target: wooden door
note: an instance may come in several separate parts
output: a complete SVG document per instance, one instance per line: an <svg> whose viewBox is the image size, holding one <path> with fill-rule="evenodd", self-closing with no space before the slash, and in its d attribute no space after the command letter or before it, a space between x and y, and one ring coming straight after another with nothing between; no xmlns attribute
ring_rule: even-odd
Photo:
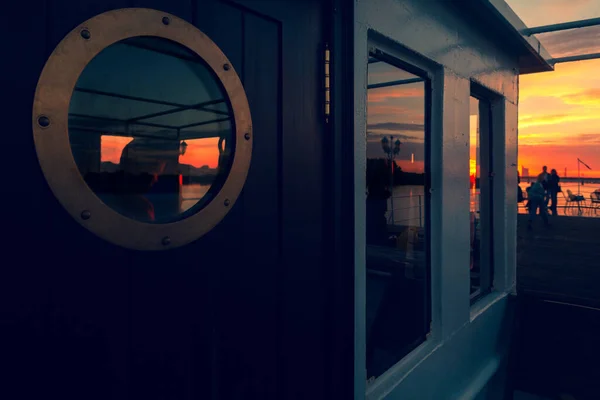
<svg viewBox="0 0 600 400"><path fill-rule="evenodd" d="M326 319L325 260L329 257L328 240L323 234L329 215L324 208L323 172L327 162L323 152L322 74L323 8L320 1L113 0L35 0L15 5L15 18L9 22L1 41L15 59L8 67L5 91L11 94L11 112L4 122L5 165L10 165L2 194L3 225L9 236L2 245L0 272L0 363L3 373L0 397L8 399L58 398L65 399L312 399L324 397L327 376ZM96 14L124 7L146 7L172 13L196 25L214 41L229 58L243 81L252 113L254 140L251 168L241 197L223 221L203 238L178 249L150 253L123 249L100 239L71 218L50 191L37 162L31 130L31 107L37 79L50 52L71 29Z"/></svg>

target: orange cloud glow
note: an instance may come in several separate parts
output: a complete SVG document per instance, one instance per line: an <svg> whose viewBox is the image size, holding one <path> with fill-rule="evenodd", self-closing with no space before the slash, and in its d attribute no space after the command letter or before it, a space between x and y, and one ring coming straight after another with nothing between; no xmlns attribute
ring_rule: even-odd
<svg viewBox="0 0 600 400"><path fill-rule="evenodd" d="M519 168L527 167L532 175L539 173L544 165L556 169L560 175L573 176L577 176L578 158L584 160L593 170L581 166L584 176L600 176L600 76L597 72L600 67L600 59L580 62L556 64L554 72L524 75L520 77L519 98ZM600 2L596 0L506 0L509 5L529 27L567 22L591 18L600 17ZM548 52L554 57L600 52L600 27L591 27L536 35Z"/></svg>
<svg viewBox="0 0 600 400"><path fill-rule="evenodd" d="M133 140L133 138L129 137L114 136L106 135L101 135L101 162L111 162L115 164L119 164L121 155L124 148L127 144Z"/></svg>
<svg viewBox="0 0 600 400"><path fill-rule="evenodd" d="M410 85L405 85L405 87L400 87L394 86L385 88L373 89L369 89L367 99L369 103L378 103L385 102L391 99L404 98L420 98L424 97L424 90L422 84L416 87L407 87Z"/></svg>
<svg viewBox="0 0 600 400"><path fill-rule="evenodd" d="M570 104L583 105L596 106L600 106L600 88L594 88L586 90L576 93L563 96L565 103Z"/></svg>
<svg viewBox="0 0 600 400"><path fill-rule="evenodd" d="M594 170L581 170L585 176L600 176L600 77L596 72L600 67L600 59L573 63L557 64L554 72L520 76L519 133L519 165L529 168L531 174L540 172L543 165L557 169L559 175L564 175L566 167L568 176L577 176L577 158L584 160Z"/></svg>
<svg viewBox="0 0 600 400"><path fill-rule="evenodd" d="M207 138L203 139L185 140L188 145L185 155L180 156L179 161L182 164L188 164L198 168L203 166L207 166L210 168L216 168L218 164L219 153L218 148L218 142L219 138Z"/></svg>
<svg viewBox="0 0 600 400"><path fill-rule="evenodd" d="M563 114L553 115L541 115L537 116L533 115L521 115L519 118L519 128L522 129L534 126L555 125L559 123L579 121L591 119L596 119L596 116L588 115Z"/></svg>

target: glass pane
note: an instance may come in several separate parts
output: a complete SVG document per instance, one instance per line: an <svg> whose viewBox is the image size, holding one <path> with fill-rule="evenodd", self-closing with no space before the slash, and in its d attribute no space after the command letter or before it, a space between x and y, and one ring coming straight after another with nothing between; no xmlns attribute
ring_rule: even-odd
<svg viewBox="0 0 600 400"><path fill-rule="evenodd" d="M367 372L370 379L376 378L401 359L424 340L429 328L429 316L427 296L427 249L428 193L426 185L425 82L416 76L384 62L371 60L368 71L369 77L367 116L366 223L367 257L367 322ZM407 83L397 82L412 79Z"/></svg>
<svg viewBox="0 0 600 400"><path fill-rule="evenodd" d="M382 85L380 84L389 85L400 81L411 80L422 80L417 76L415 75L391 65L373 58L372 57L369 65L368 84L369 86Z"/></svg>
<svg viewBox="0 0 600 400"><path fill-rule="evenodd" d="M470 204L470 266L471 284L470 293L472 294L478 291L480 287L481 250L480 241L481 236L480 221L480 164L481 161L480 152L479 100L471 96L470 101Z"/></svg>
<svg viewBox="0 0 600 400"><path fill-rule="evenodd" d="M105 203L124 216L144 222L157 223L171 222L195 213L210 201L222 186L228 174L235 148L232 115L227 97L216 77L197 55L181 45L164 39L152 37L139 37L121 41L106 48L88 64L78 80L70 102L69 117L69 133L72 151L79 170L90 187Z"/></svg>
<svg viewBox="0 0 600 400"><path fill-rule="evenodd" d="M492 186L490 177L491 169L491 126L490 122L491 112L489 102L470 96L470 103L470 229L470 294L473 302L491 289L492 260Z"/></svg>

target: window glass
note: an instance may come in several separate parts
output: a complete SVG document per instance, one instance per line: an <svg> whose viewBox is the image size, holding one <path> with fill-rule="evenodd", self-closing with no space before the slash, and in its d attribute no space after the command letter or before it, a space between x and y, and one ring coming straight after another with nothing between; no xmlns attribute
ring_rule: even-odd
<svg viewBox="0 0 600 400"><path fill-rule="evenodd" d="M489 292L491 288L492 270L492 176L491 169L491 111L489 102L470 96L470 105L470 191L470 293L472 301L475 301L483 295Z"/></svg>
<svg viewBox="0 0 600 400"><path fill-rule="evenodd" d="M428 214L427 165L426 104L425 89L428 83L420 77L384 61L372 57L368 67L366 202L367 279L366 283L367 309L367 373L370 380L379 376L425 340L430 324L428 294Z"/></svg>
<svg viewBox="0 0 600 400"><path fill-rule="evenodd" d="M183 46L165 39L153 37L135 37L111 45L98 54L86 67L79 78L71 98L69 110L69 135L73 155L84 180L102 201L126 217L149 223L165 223L184 218L196 212L209 202L222 186L229 172L235 148L232 115L228 99L217 78L198 56Z"/></svg>

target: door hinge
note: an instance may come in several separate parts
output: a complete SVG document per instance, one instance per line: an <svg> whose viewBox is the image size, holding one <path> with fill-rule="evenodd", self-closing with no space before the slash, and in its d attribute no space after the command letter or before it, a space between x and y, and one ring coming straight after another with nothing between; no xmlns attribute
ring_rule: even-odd
<svg viewBox="0 0 600 400"><path fill-rule="evenodd" d="M325 122L329 124L330 114L330 108L331 104L330 95L330 51L329 44L325 42L324 55L324 73L325 71L324 78L324 110Z"/></svg>

